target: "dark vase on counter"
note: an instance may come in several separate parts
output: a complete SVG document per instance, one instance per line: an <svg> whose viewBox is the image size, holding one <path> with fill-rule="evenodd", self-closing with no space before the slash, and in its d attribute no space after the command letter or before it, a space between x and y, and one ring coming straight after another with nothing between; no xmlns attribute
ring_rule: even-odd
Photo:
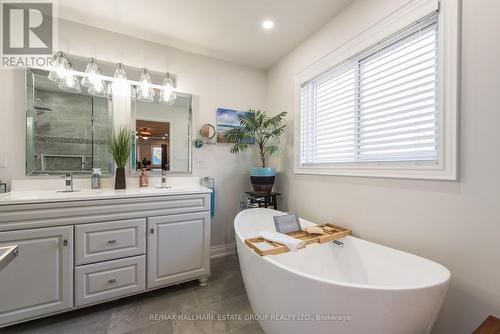
<svg viewBox="0 0 500 334"><path fill-rule="evenodd" d="M119 190L126 189L126 183L125 172L125 168L123 167L118 167L116 168L115 179L115 190Z"/></svg>

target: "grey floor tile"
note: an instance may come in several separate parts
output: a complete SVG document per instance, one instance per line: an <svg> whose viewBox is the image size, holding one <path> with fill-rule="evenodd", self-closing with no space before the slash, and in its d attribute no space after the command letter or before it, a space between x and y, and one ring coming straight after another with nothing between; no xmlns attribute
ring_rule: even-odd
<svg viewBox="0 0 500 334"><path fill-rule="evenodd" d="M30 333L45 334L64 334L69 333L94 334L107 333L112 313L112 308L108 305L100 305L92 307L61 314L8 327L2 330L0 328L0 333L17 334L26 334Z"/></svg>
<svg viewBox="0 0 500 334"><path fill-rule="evenodd" d="M251 324L255 321L247 319L252 313L246 295L239 296L226 299L219 303L201 307L195 311L198 314L213 314L215 319L216 320L195 320L194 322L197 329L203 334L222 333L227 333Z"/></svg>
<svg viewBox="0 0 500 334"><path fill-rule="evenodd" d="M150 325L146 326L127 332L125 333L128 334L173 334L174 332L173 325L173 321L171 320L161 320L163 321L156 322Z"/></svg>
<svg viewBox="0 0 500 334"><path fill-rule="evenodd" d="M209 284L204 287L195 287L194 289L198 303L202 306L208 305L220 302L223 300L245 294L245 290L241 275L238 271L228 278L224 279L209 280Z"/></svg>
<svg viewBox="0 0 500 334"><path fill-rule="evenodd" d="M192 320L174 320L173 325L174 330L174 334L199 334L201 333L197 328L194 321Z"/></svg>
<svg viewBox="0 0 500 334"><path fill-rule="evenodd" d="M237 260L227 262L223 263L219 263L211 265L211 273L210 280L213 281L221 279L224 279L231 278L236 275L239 275L240 271L239 266L239 264Z"/></svg>
<svg viewBox="0 0 500 334"><path fill-rule="evenodd" d="M231 334L265 334L264 332L258 323L256 321L252 323L242 327L229 332Z"/></svg>
<svg viewBox="0 0 500 334"><path fill-rule="evenodd" d="M126 304L116 307L111 318L109 329L109 334L117 334L124 333L131 330L150 325L156 322L165 320L158 320L163 316L165 317L172 313L181 313L197 307L198 305L192 288L184 289L181 288L165 293L159 290L149 293L142 299L136 300L135 302Z"/></svg>
<svg viewBox="0 0 500 334"><path fill-rule="evenodd" d="M237 260L237 255L235 254L231 255L221 257L213 258L211 259L211 263L212 265L217 264L223 263L231 261Z"/></svg>

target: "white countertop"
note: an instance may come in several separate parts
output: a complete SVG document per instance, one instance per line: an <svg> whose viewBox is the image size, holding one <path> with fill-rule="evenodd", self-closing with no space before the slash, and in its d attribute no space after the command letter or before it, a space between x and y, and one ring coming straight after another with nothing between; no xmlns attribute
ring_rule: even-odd
<svg viewBox="0 0 500 334"><path fill-rule="evenodd" d="M197 194L202 193L212 193L211 189L198 185L175 185L169 188L157 188L153 187L143 188L131 188L123 190L106 189L92 190L86 189L73 192L58 192L53 190L39 191L16 191L0 195L0 205L27 204L53 202L76 201L87 200L140 197L154 196L171 195Z"/></svg>

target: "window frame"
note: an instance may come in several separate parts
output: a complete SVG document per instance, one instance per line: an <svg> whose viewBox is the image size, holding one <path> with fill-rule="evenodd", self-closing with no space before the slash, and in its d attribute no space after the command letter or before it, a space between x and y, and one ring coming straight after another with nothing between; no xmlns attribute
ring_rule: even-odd
<svg viewBox="0 0 500 334"><path fill-rule="evenodd" d="M457 180L457 158L458 78L459 44L458 40L459 26L459 9L457 1L451 0L414 0L407 4L318 61L297 74L295 80L296 91L295 96L294 157L294 173L299 174L307 174L403 178ZM438 105L438 161L392 161L370 162L366 161L346 162L327 164L301 164L301 87L307 82L360 57L376 45L390 40L413 24L427 18L438 9L438 41L439 45L438 66L438 90L439 94Z"/></svg>

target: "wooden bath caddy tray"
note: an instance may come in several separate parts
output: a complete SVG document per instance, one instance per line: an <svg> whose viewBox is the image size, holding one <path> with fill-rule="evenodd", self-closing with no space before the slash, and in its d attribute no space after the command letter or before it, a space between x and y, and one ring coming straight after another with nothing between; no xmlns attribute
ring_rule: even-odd
<svg viewBox="0 0 500 334"><path fill-rule="evenodd" d="M314 243L318 243L320 244L336 240L352 234L352 230L332 224L323 224L319 225L313 225L322 229L327 234L312 234L305 231L298 231L287 233L286 234L292 237L305 241L305 246ZM261 256L282 254L288 252L289 250L286 246L279 243L266 240L260 237L245 239L245 244Z"/></svg>

